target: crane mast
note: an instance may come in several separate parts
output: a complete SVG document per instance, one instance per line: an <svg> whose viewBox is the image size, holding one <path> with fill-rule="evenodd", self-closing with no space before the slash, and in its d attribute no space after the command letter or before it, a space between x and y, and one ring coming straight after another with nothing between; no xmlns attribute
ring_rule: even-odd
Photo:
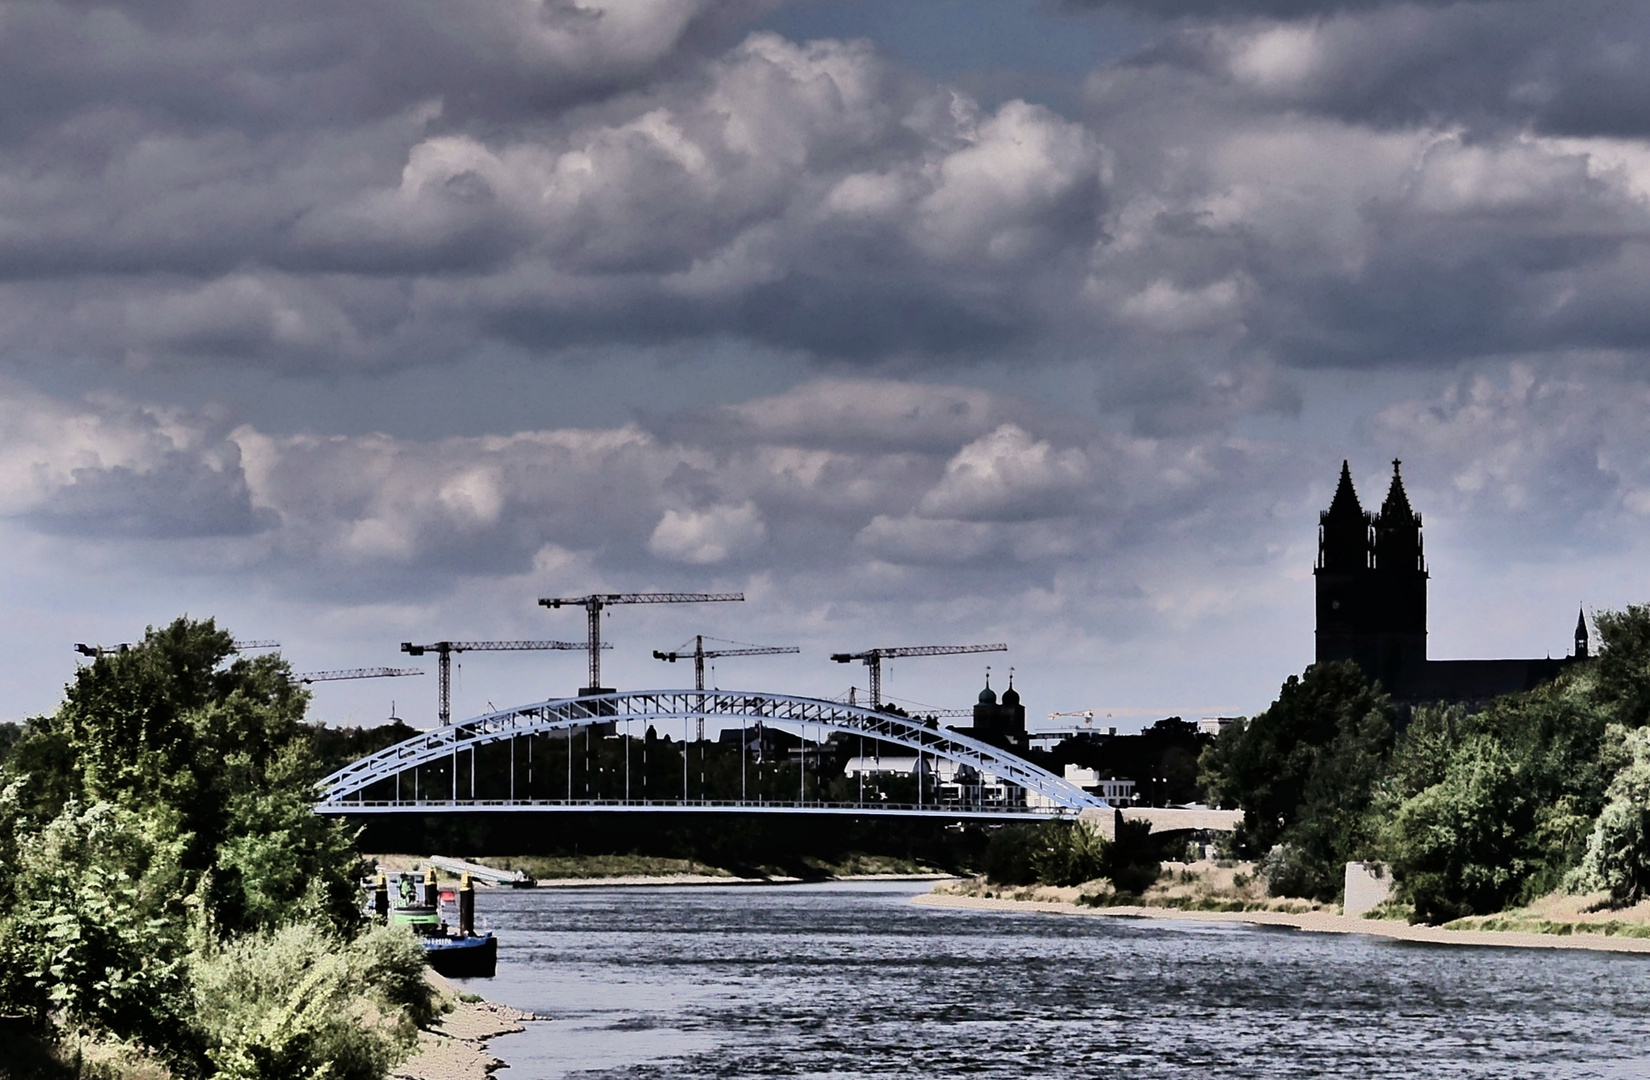
<svg viewBox="0 0 1650 1080"><path fill-rule="evenodd" d="M539 605L554 609L569 606L583 607L587 614L588 625L587 634L589 685L581 691L582 696L606 692L601 684L600 661L601 640L600 631L600 615L605 606L616 604L696 603L701 602L743 602L743 593L658 593L592 594L580 597L540 598Z"/></svg>
<svg viewBox="0 0 1650 1080"><path fill-rule="evenodd" d="M428 652L436 653L438 661L438 720L440 726L449 726L451 722L451 654L472 651L580 650L586 647L583 643L559 641L513 640L509 641L441 641L426 645L407 642L401 643L401 651L412 656L421 656Z"/></svg>
<svg viewBox="0 0 1650 1080"><path fill-rule="evenodd" d="M863 661L868 670L869 691L872 709L880 709L882 702L882 684L881 661L885 659L1007 651L1008 647L1005 643L971 645L876 648L856 653L832 653L831 660L844 664L856 660Z"/></svg>

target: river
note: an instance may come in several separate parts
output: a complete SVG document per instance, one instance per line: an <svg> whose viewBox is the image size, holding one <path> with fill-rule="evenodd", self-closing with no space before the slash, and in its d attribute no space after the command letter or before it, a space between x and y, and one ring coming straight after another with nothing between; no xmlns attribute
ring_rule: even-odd
<svg viewBox="0 0 1650 1080"><path fill-rule="evenodd" d="M477 914L502 936L498 976L469 988L550 1019L491 1044L514 1080L552 1080L559 1077L1028 1077L1639 1077L1650 1076L1650 956L1437 946L1234 925L933 909L908 903L927 883L837 883L811 886L631 888L486 892Z"/></svg>

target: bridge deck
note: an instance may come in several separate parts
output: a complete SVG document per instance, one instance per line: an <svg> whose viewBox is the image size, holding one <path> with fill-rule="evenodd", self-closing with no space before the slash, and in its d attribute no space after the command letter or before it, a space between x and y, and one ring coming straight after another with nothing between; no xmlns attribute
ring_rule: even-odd
<svg viewBox="0 0 1650 1080"><path fill-rule="evenodd" d="M318 814L348 816L405 813L555 812L742 814L819 814L849 816L931 817L958 820L1042 821L1059 818L1075 819L1077 812L1065 807L1041 808L968 807L955 805L799 803L710 802L591 800L464 799L458 800L420 800L340 801L321 803L314 808Z"/></svg>

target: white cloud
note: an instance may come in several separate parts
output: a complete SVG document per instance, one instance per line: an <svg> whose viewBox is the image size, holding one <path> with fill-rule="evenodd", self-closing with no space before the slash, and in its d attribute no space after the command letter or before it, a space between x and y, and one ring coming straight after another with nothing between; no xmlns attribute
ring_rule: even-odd
<svg viewBox="0 0 1650 1080"><path fill-rule="evenodd" d="M986 436L967 444L948 462L943 480L923 496L918 508L926 517L999 520L1029 517L1062 516L1078 512L1097 480L1086 453L1076 446L1057 451L1047 440L1035 440L1020 427L1007 423Z"/></svg>
<svg viewBox="0 0 1650 1080"><path fill-rule="evenodd" d="M653 531L648 548L658 557L672 561L701 565L721 563L730 557L750 551L765 540L767 529L754 503L748 501L734 506L717 506L702 510L667 510Z"/></svg>

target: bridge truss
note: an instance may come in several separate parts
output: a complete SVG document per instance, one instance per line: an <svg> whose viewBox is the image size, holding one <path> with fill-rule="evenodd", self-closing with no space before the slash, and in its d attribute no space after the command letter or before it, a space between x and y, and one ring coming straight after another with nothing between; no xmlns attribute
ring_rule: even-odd
<svg viewBox="0 0 1650 1080"><path fill-rule="evenodd" d="M597 695L549 701L488 714L427 732L345 766L323 780L319 813L356 815L394 813L563 811L791 813L1017 819L1071 816L1106 804L1064 779L989 744L910 718L832 701L756 692L664 690ZM828 792L818 764L828 739L837 732L872 748L870 754L903 754L912 765L914 798L891 803L861 767L855 790ZM739 798L709 797L702 773L697 794L691 781L689 729L707 719L739 724ZM665 790L658 781L633 785L633 747L640 742L646 778L647 731L682 731L680 789ZM581 735L587 768L594 739L617 739L622 743L624 788L592 793L586 771L575 784L575 764ZM749 779L793 761L796 788L782 794ZM773 758L771 732L783 732L795 740L794 757ZM478 751L495 763L478 791ZM565 757L565 781L546 779L546 766L557 767ZM952 781L934 783L944 761ZM810 737L816 766L810 791ZM506 752L508 783L500 781Z"/></svg>

